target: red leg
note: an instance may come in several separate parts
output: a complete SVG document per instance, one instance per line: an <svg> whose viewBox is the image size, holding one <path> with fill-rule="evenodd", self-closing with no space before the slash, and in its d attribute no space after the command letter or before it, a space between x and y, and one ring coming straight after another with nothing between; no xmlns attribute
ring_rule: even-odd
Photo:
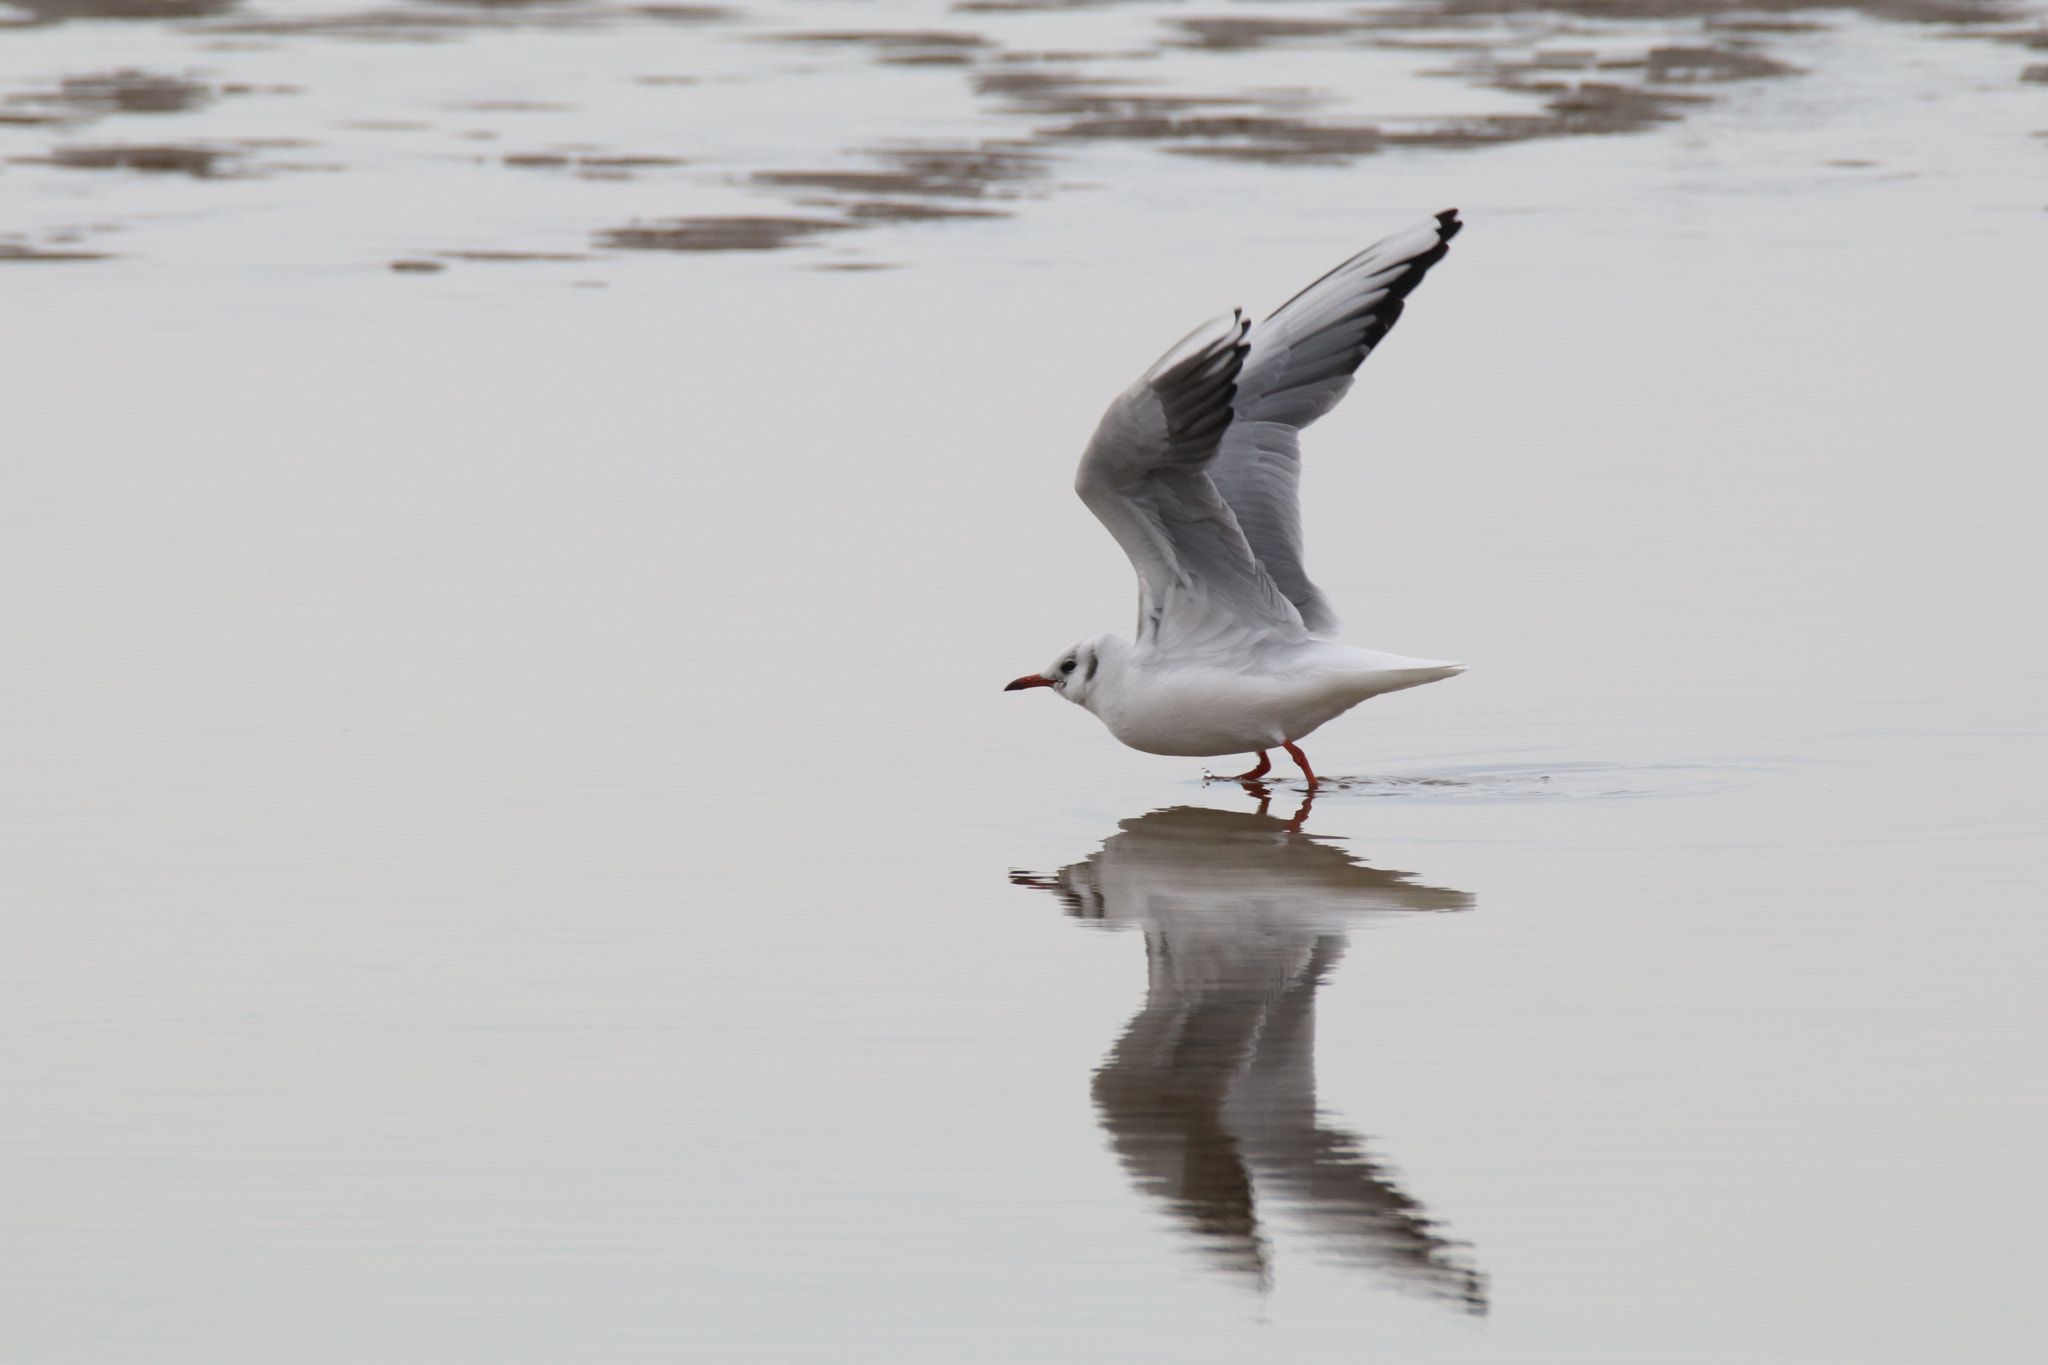
<svg viewBox="0 0 2048 1365"><path fill-rule="evenodd" d="M1258 764L1250 771L1239 775L1227 780L1248 781L1259 779L1271 770L1271 761L1266 750L1260 750L1258 756ZM1292 749L1291 745L1287 746Z"/></svg>
<svg viewBox="0 0 2048 1365"><path fill-rule="evenodd" d="M1293 742L1285 742L1284 746L1290 756L1298 765L1303 775L1307 780L1311 788L1318 786L1318 780L1312 770L1305 754Z"/></svg>

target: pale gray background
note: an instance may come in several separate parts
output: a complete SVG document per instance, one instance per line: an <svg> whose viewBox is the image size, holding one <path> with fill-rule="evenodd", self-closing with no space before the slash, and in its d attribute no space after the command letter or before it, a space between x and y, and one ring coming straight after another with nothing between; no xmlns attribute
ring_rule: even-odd
<svg viewBox="0 0 2048 1365"><path fill-rule="evenodd" d="M1296 167L1176 157L1128 142L1073 149L1011 218L878 229L775 253L592 255L591 232L662 213L784 212L737 178L906 131L974 139L1017 131L928 69L796 54L725 28L513 29L414 44L206 37L174 25L79 22L0 33L11 88L123 65L301 87L190 113L192 136L296 136L312 169L211 181L11 163L0 180L24 242L79 224L103 261L6 263L6 459L0 498L6 953L0 1040L0 1353L16 1362L899 1361L2023 1362L2040 1358L2042 1183L2042 363L2048 359L2048 96L2015 46L1834 12L1772 49L1806 74L1716 89L1717 102L1654 131ZM1360 644L1470 663L1466 677L1364 706L1308 744L1325 772L1372 780L1318 801L1308 830L1475 907L1362 922L1319 1001L1318 1094L1489 1277L1484 1320L1318 1257L1279 1218L1265 1295L1207 1267L1161 1204L1129 1186L1090 1106L1090 1077L1145 995L1143 936L1088 932L1006 874L1075 864L1150 809L1254 804L1189 762L1123 751L1079 709L997 689L1082 634L1129 627L1130 572L1067 486L1100 407L1189 325L1237 303L1262 312L1369 239L1454 203L1471 225L1308 452L1311 563ZM979 17L912 5L796 5L760 23L987 27L1011 42L1111 46L1178 7ZM620 183L471 172L460 135L497 128L488 152L572 142L691 156L690 168ZM1365 111L1434 113L1514 104L1385 54ZM1244 87L1341 81L1342 52L1172 55ZM391 273L389 259L463 247L555 250L588 258ZM492 98L568 103L547 138L451 106ZM631 79L697 71L688 123ZM49 130L4 128L21 156Z"/></svg>

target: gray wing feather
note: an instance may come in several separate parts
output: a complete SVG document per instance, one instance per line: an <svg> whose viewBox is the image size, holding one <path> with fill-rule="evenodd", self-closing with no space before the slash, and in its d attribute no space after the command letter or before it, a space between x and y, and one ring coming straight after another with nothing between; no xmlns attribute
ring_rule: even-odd
<svg viewBox="0 0 2048 1365"><path fill-rule="evenodd" d="M1229 647L1249 634L1304 635L1299 615L1262 567L1208 471L1234 415L1232 402L1245 357L1247 324L1239 312L1197 328L1110 406L1083 456L1075 490L1126 551L1140 578L1139 646L1190 654Z"/></svg>
<svg viewBox="0 0 2048 1365"><path fill-rule="evenodd" d="M1299 510L1300 430L1333 408L1350 388L1356 369L1401 315L1406 297L1448 250L1448 243L1462 225L1452 209L1369 247L1307 288L1250 331L1232 402L1234 416L1207 471L1215 490L1230 506L1252 553L1310 631L1333 634L1339 621L1306 573Z"/></svg>

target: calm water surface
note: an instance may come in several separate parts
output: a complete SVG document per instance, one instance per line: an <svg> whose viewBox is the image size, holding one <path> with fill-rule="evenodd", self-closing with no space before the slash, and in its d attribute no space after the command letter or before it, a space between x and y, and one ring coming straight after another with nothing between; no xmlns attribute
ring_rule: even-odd
<svg viewBox="0 0 2048 1365"><path fill-rule="evenodd" d="M0 1354L20 1362L868 1361L2026 1362L2042 1340L2044 640L2040 376L2048 349L2048 50L2038 11L1898 0L1824 11L1695 3L1113 4L830 0L717 5L24 0L0 33L0 239L9 448L0 496L5 911ZM1455 203L1471 225L1308 450L1310 555L1356 643L1472 665L1465 677L1363 706L1307 746L1332 782L1251 791L1115 745L1085 713L1000 684L1131 613L1130 570L1068 486L1101 406L1189 325L1237 304L1264 311L1371 238Z"/></svg>

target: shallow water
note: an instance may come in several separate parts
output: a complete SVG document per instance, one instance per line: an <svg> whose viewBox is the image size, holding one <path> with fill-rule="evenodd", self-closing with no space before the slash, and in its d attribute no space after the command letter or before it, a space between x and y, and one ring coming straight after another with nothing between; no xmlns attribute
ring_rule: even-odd
<svg viewBox="0 0 2048 1365"><path fill-rule="evenodd" d="M2031 1361L2041 1336L2042 714L2040 371L2048 350L2048 100L2039 12L1968 7L1734 11L1710 4L1102 5L120 3L25 8L0 36L9 429L3 489L5 864L3 1353L20 1360L1413 1361ZM1114 744L1084 712L1001 684L1131 613L1129 568L1068 487L1100 407L1189 325L1233 305L1265 310L1372 237L1455 203L1470 225L1308 449L1310 556L1355 642L1471 665L1470 673L1361 707L1307 743L1327 782L1249 790Z"/></svg>

